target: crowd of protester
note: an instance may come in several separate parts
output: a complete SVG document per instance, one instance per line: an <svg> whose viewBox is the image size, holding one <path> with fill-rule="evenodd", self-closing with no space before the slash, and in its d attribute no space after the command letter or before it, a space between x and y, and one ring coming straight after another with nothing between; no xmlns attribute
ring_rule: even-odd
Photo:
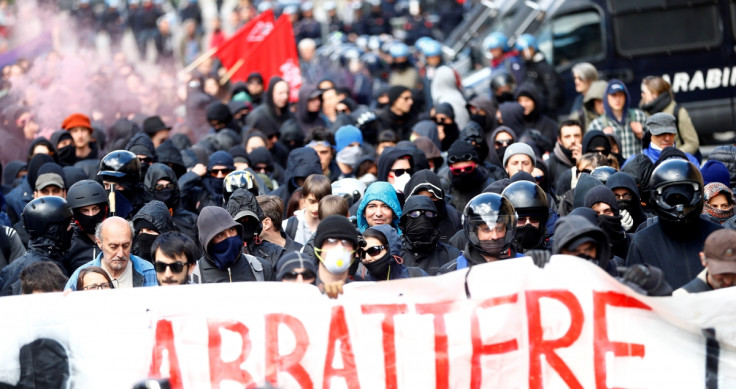
<svg viewBox="0 0 736 389"><path fill-rule="evenodd" d="M230 83L215 56L205 59L182 78L163 69L153 79L118 51L110 63L79 67L82 58L53 51L3 67L2 128L3 191L0 200L0 295L66 290L74 291L198 283L283 281L313 284L332 298L341 293L344 283L434 276L484 263L527 256L543 267L552 254L569 254L590 262L640 292L651 295L698 292L731 286L736 276L736 246L733 189L736 185L736 146L719 146L703 161L694 125L664 79L653 75L642 79L641 91L630 91L620 79L601 80L595 67L584 62L573 66L577 96L565 96L556 70L547 63L533 36L522 35L511 48L505 35L495 32L484 43L492 72L489 95L467 96L454 69L444 63L438 39L449 33L427 21L421 10L406 10L407 30L403 41L392 38L386 21L399 15L394 2L369 1L348 23L336 16L334 3L320 3L330 20L315 22L311 3L280 11L296 15L293 20L301 60L302 84L297 101L290 101L289 83L278 77L267 80L253 72L245 81ZM129 20L117 28L131 28L138 43L158 39L167 14L158 12L145 30ZM196 34L206 29L192 0L181 10L178 21L189 20ZM242 1L233 11L241 25L267 7ZM69 83L70 68L85 82L83 91ZM142 0L140 12L158 10L158 2ZM637 108L631 93L642 92ZM81 21L82 6L72 13Z"/></svg>

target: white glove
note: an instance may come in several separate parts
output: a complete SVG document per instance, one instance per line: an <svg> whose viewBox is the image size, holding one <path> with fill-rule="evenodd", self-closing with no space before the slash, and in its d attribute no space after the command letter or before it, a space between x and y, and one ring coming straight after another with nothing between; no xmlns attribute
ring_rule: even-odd
<svg viewBox="0 0 736 389"><path fill-rule="evenodd" d="M629 212L625 210L621 210L620 212L622 219L621 218L621 223L625 231L629 232L629 231L633 226L634 222L632 217Z"/></svg>

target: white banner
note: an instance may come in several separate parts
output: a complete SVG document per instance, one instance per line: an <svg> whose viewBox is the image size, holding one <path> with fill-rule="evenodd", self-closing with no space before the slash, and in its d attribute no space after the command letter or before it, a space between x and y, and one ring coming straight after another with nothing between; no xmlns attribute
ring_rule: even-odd
<svg viewBox="0 0 736 389"><path fill-rule="evenodd" d="M353 283L346 286L344 294L336 302L320 295L314 286L279 283L245 283L149 288L8 297L0 299L0 383L37 382L37 387L49 387L56 376L68 388L128 388L148 377L168 377L176 388L234 388L262 386L266 381L283 388L696 388L736 388L736 288L679 297L653 298L638 295L589 263L574 257L557 256L542 270L526 258L503 261L435 277L378 283Z"/></svg>

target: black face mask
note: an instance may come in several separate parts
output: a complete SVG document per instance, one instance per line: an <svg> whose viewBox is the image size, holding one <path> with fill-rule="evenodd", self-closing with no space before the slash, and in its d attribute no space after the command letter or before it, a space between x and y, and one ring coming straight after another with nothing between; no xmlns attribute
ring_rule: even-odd
<svg viewBox="0 0 736 389"><path fill-rule="evenodd" d="M621 210L625 210L630 213L631 213L633 202L633 200L625 199L621 199L623 200L617 200L618 208Z"/></svg>
<svg viewBox="0 0 736 389"><path fill-rule="evenodd" d="M374 278L378 280L386 280L389 275L388 272L390 264L390 253L388 250L387 253L382 257L372 262L368 263L364 261L362 263Z"/></svg>
<svg viewBox="0 0 736 389"><path fill-rule="evenodd" d="M500 161L502 161L506 150L508 146L502 146L496 149L495 149Z"/></svg>
<svg viewBox="0 0 736 389"><path fill-rule="evenodd" d="M258 230L260 226L260 223L255 221L249 218L239 223L243 226L243 239L246 241L250 241L258 234Z"/></svg>
<svg viewBox="0 0 736 389"><path fill-rule="evenodd" d="M496 100L498 104L500 104L504 102L510 102L514 101L514 95L510 92L503 92L500 94L496 95Z"/></svg>
<svg viewBox="0 0 736 389"><path fill-rule="evenodd" d="M73 144L58 149L56 154L58 162L62 166L72 166L76 161L76 154L75 149Z"/></svg>
<svg viewBox="0 0 736 389"><path fill-rule="evenodd" d="M470 120L471 120L480 125L485 129L486 124L486 120L487 120L485 115L473 114L471 115L470 116Z"/></svg>
<svg viewBox="0 0 736 389"><path fill-rule="evenodd" d="M501 239L483 240L479 241L478 248L480 252L488 256L499 258L504 250L505 242L505 238L499 238Z"/></svg>
<svg viewBox="0 0 736 389"><path fill-rule="evenodd" d="M164 202L168 208L175 208L176 203L178 199L174 195L175 189L162 189L164 190L155 191L155 189L152 193L153 199Z"/></svg>
<svg viewBox="0 0 736 389"><path fill-rule="evenodd" d="M621 216L611 216L602 214L598 216L598 224L601 229L605 232L611 242L619 242L626 238L625 232L621 223Z"/></svg>
<svg viewBox="0 0 736 389"><path fill-rule="evenodd" d="M96 226L104 220L106 216L106 212L101 209L97 214L90 216L85 215L78 211L74 211L74 218L81 229L83 233L90 234L94 234Z"/></svg>
<svg viewBox="0 0 736 389"><path fill-rule="evenodd" d="M155 235L146 233L140 233L134 238L134 243L133 254L138 256L150 262L153 262L153 256L152 258L151 248L154 241L159 235Z"/></svg>
<svg viewBox="0 0 736 389"><path fill-rule="evenodd" d="M527 250L532 249L543 248L544 236L543 231L531 225L525 225L521 227L517 227L515 237L516 241L520 244L523 249Z"/></svg>
<svg viewBox="0 0 736 389"><path fill-rule="evenodd" d="M424 215L422 215L414 219L409 217L406 217L403 230L406 238L414 250L421 252L425 252L434 249L437 245L437 241L439 237L439 232L435 223Z"/></svg>
<svg viewBox="0 0 736 389"><path fill-rule="evenodd" d="M223 196L224 189L223 184L224 178L218 178L210 176L206 176L202 178L202 183L206 190L213 195L219 196Z"/></svg>
<svg viewBox="0 0 736 389"><path fill-rule="evenodd" d="M471 172L467 173L463 173L456 175L451 173L451 180L453 187L461 191L472 190L470 189L476 188L483 184L484 180L477 168Z"/></svg>

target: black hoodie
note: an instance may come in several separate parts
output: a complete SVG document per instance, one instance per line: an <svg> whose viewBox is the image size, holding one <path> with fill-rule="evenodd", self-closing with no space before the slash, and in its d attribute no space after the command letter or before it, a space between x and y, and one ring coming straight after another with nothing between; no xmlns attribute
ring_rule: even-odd
<svg viewBox="0 0 736 389"><path fill-rule="evenodd" d="M557 123L552 119L542 113L545 107L540 95L539 91L535 85L531 82L526 82L521 84L516 92L515 97L518 101L519 96L526 96L534 101L535 107L533 111L529 114L524 116L524 132L520 135L523 137L527 131L534 129L538 130L547 142L545 143L550 146L545 148L543 151L551 151L556 139L557 131ZM541 145L542 142L536 142Z"/></svg>
<svg viewBox="0 0 736 389"><path fill-rule="evenodd" d="M584 217L576 215L569 215L558 220L555 226L555 232L552 250L552 254L561 254L562 249L571 249L570 245L579 239L586 237L590 237L595 241L597 251L596 255L597 265L614 277L619 276L614 261L610 260L611 256L608 238L604 231Z"/></svg>
<svg viewBox="0 0 736 389"><path fill-rule="evenodd" d="M257 107L247 116L246 125L259 130L268 136L274 134L278 134L281 127L285 121L293 116L287 106L283 108L281 114L277 114L277 109L273 100L274 89L276 84L284 79L277 77L271 77L268 88L264 97L264 103Z"/></svg>
<svg viewBox="0 0 736 389"><path fill-rule="evenodd" d="M227 203L227 209L231 216L236 220L244 216L244 214L257 218L260 223L264 218L263 212L257 201L255 196L246 189L240 188L234 191ZM268 241L263 240L256 236L243 236L245 247L245 252L254 256L265 259L270 263L275 272L278 261L286 252L284 248ZM257 233L260 234L260 227Z"/></svg>
<svg viewBox="0 0 736 389"><path fill-rule="evenodd" d="M162 163L154 163L148 170L144 178L144 188L146 201L157 199L165 202L168 209L172 212L173 224L178 230L197 242L197 214L189 211L182 207L180 201L180 191L177 178L174 171L168 166ZM154 187L159 180L167 180L175 187L169 191L171 196L166 196L168 192L155 192Z"/></svg>
<svg viewBox="0 0 736 389"><path fill-rule="evenodd" d="M434 194L437 199L435 204L441 220L439 226L440 236L439 238L441 242L448 243L449 239L459 230L462 228L460 212L451 205L447 200L439 176L430 170L421 170L414 173L405 187L405 195L407 199L412 196L417 195L417 193L425 190Z"/></svg>
<svg viewBox="0 0 736 389"><path fill-rule="evenodd" d="M301 147L293 150L289 153L286 169L284 173L285 177L285 184L281 186L269 194L280 197L285 204L287 204L292 193L298 188L295 181L296 178L305 178L313 174L323 174L320 162L319 157L314 149L306 147ZM285 219L292 215L285 215Z"/></svg>
<svg viewBox="0 0 736 389"><path fill-rule="evenodd" d="M451 260L456 259L460 254L460 250L444 243L439 240L433 248L426 250L417 251L407 237L405 232L403 238L400 257L404 259L404 265L408 267L418 267L424 270L430 275L436 275L442 266ZM409 218L408 213L415 210L436 210L434 203L428 196L416 195L408 199L402 210L403 213L400 222L402 230L406 231L406 224ZM439 223L445 220L440 219Z"/></svg>
<svg viewBox="0 0 736 389"><path fill-rule="evenodd" d="M187 171L181 153L171 140L167 139L158 146L155 151L159 162L168 165L175 173L177 178L182 176Z"/></svg>
<svg viewBox="0 0 736 389"><path fill-rule="evenodd" d="M629 231L630 232L636 231L639 225L646 221L647 218L642 207L638 188L635 179L631 174L624 172L616 172L607 179L606 186L612 190L620 188L624 188L630 191L632 198L631 200L626 202L626 207L623 207L621 202L617 203L621 210L626 210L631 216L633 220L633 224Z"/></svg>
<svg viewBox="0 0 736 389"><path fill-rule="evenodd" d="M403 157L409 157L409 162L412 169L414 168L414 164L413 155L411 150L403 149L393 147L389 147L384 149L378 160L377 171L377 181L388 181L388 176L395 161Z"/></svg>
<svg viewBox="0 0 736 389"><path fill-rule="evenodd" d="M243 281L258 281L254 269L261 270L264 281L271 281L273 277L273 271L270 263L264 259L247 255L242 252L232 265L224 269L219 269L215 264L215 260L209 255L210 243L217 234L234 226L242 237L242 226L233 220L226 210L213 206L203 207L198 219L199 237L198 241L203 249L203 257L198 260L202 283L236 282Z"/></svg>

